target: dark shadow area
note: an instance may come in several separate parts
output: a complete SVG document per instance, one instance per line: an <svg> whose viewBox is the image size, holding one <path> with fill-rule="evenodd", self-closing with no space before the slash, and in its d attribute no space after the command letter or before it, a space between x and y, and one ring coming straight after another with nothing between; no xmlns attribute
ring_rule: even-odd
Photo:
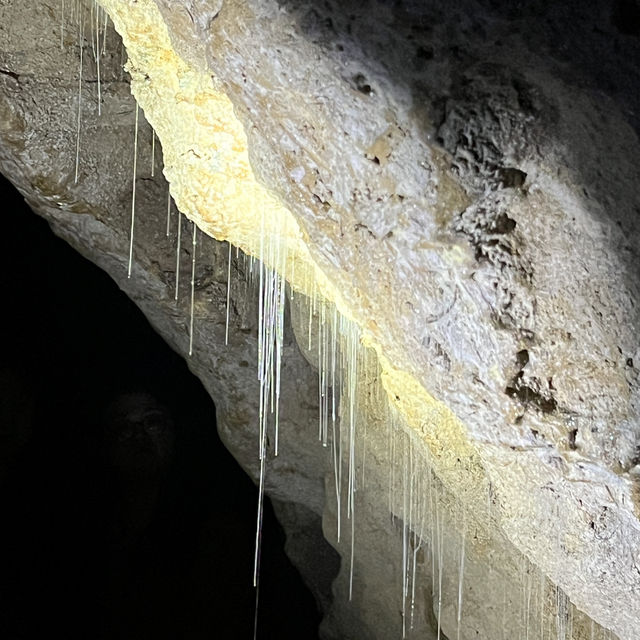
<svg viewBox="0 0 640 640"><path fill-rule="evenodd" d="M567 0L561 3L550 0L380 0L325 0L319 3L308 0L278 0L279 4L296 18L300 33L311 42L335 51L336 57L348 60L358 51L356 59L371 60L372 66L386 69L387 79L401 89L409 86L417 103L424 99L435 102L456 93L482 65L504 64L506 59L515 73L519 65L536 67L561 79L568 84L604 92L626 107L630 122L639 130L640 34L640 0ZM375 99L375 84L370 85L365 73L355 73L352 79L353 86Z"/></svg>
<svg viewBox="0 0 640 640"><path fill-rule="evenodd" d="M54 636L82 640L252 638L255 594L252 584L256 488L219 441L215 426L215 409L208 395L180 358L156 335L140 312L108 276L53 235L45 222L30 211L18 193L0 176L4 221L1 244L3 344L0 360L1 403L0 408L0 636L3 640L38 639ZM312 597L283 553L284 536L268 504L265 514L261 582L259 638L317 638L318 614Z"/></svg>

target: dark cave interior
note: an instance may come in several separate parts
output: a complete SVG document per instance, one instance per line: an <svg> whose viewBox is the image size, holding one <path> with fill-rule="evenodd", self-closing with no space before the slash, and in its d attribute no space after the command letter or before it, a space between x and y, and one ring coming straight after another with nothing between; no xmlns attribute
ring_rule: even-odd
<svg viewBox="0 0 640 640"><path fill-rule="evenodd" d="M184 363L152 329L142 314L107 275L53 235L46 222L33 214L17 191L0 175L5 214L2 247L4 345L0 361L1 405L0 436L0 495L2 514L0 549L0 636L8 640L39 638L62 633L67 638L100 639L252 638L254 621L253 552L257 489L217 438L214 403ZM316 638L319 617L313 598L283 552L284 536L268 505L263 530L258 638Z"/></svg>

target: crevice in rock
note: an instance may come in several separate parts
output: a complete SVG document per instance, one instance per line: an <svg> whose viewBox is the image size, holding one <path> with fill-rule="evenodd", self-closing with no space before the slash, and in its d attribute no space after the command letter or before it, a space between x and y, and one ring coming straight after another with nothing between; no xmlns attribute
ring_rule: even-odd
<svg viewBox="0 0 640 640"><path fill-rule="evenodd" d="M543 389L543 385L538 377L526 377L525 370L529 362L529 354L528 350L524 349L517 352L515 359L518 370L504 390L509 397L519 400L525 407L531 406L545 413L552 413L556 411L557 407L557 402L550 391ZM577 428L569 434L569 444L570 448L575 448L575 437L577 434ZM550 381L548 386L551 387ZM534 435L538 435L537 431Z"/></svg>

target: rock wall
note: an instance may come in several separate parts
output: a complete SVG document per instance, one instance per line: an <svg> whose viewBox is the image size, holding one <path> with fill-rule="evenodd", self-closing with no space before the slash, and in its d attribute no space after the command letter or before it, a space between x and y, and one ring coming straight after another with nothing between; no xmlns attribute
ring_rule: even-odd
<svg viewBox="0 0 640 640"><path fill-rule="evenodd" d="M227 247L199 237L193 246L191 224L185 222L180 257L182 289L174 302L176 213L170 218L171 244L165 238L167 187L159 175L160 153L152 176L150 121L161 140L164 170L179 208L204 231L279 269L295 292L291 316L308 360L314 359L333 308L358 329L360 375L343 397L341 435L358 471L353 582L349 539L337 543L330 457L317 442L318 378L305 363L289 330L282 344L281 453L268 463L267 490L277 501L290 538L304 541L292 554L311 583L323 561L316 530L322 513L325 535L343 557L329 606L327 571L312 586L326 610L325 637L387 638L400 631L467 638L524 637L532 629L566 638L591 637L596 620L599 637L633 638L640 614L640 529L638 519L638 326L638 104L638 11L635 3L551 4L483 2L324 3L322 8L298 0L182 2L103 2L124 42L132 90L144 112L139 126L132 279L126 278L130 228L135 107L121 64L124 55L115 32L108 29L100 57L102 13L67 2L64 27L60 7L8 5L1 8L0 167L63 237L110 272L176 349L188 352L191 252L196 251L193 353L190 363L216 400L224 440L252 476L258 478L255 300L243 278L232 278L230 345L225 345ZM356 445L350 444L344 409L357 396ZM82 97L78 101L78 34L85 28ZM232 251L232 271L247 272L253 263ZM78 138L80 154L76 182L74 157Z"/></svg>

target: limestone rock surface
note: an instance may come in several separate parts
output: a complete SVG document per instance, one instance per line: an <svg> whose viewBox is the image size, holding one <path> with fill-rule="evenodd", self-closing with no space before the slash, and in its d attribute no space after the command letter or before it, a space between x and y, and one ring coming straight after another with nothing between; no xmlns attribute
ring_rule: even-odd
<svg viewBox="0 0 640 640"><path fill-rule="evenodd" d="M161 138L173 195L181 209L205 230L259 256L260 209L284 228L297 270L286 275L299 290L303 273L360 328L380 363L371 367L402 420L407 434L437 477L438 542L419 560L425 571L416 607L416 632L442 626L448 637L455 637L458 549L470 545L463 638L496 638L501 610L516 638L530 623L505 600L536 598L560 637L588 638L590 620L576 613L573 632L564 627L565 593L577 609L624 640L635 639L640 621L640 420L639 139L640 12L635 2L502 3L489 0L450 2L306 2L302 0L165 0L105 2L127 46L133 91ZM91 30L87 25L78 181L75 175L79 46L76 26L61 30L59 6L9 4L0 7L0 167L61 236L112 274L177 351L187 352L191 225L184 222L181 293L174 302L175 254L165 237L166 183L150 172L151 134L145 123L140 130L133 278L126 279L132 182L134 103L130 96L118 38L109 30L101 74L101 115L97 114L97 66L91 63ZM321 514L327 536L343 557L330 606L326 576L313 588L327 610L326 637L388 638L398 628L402 579L392 557L401 555L402 527L375 525L385 507L403 521L400 474L387 482L387 469L407 465L387 450L383 402L359 389L370 428L361 445L369 461L361 499L354 604L346 604L349 553L332 538L336 513L330 499L330 461L316 441L317 381L289 331L283 359L282 452L269 468L267 492L287 506L279 510L292 538L301 519L308 533L297 540L315 540ZM256 477L255 303L241 278L233 279L230 345L225 347L226 246L203 241L198 247L193 367L216 400L223 437L248 472ZM201 150L169 123L172 113L191 111L203 133L218 128L220 120L204 121L198 100L225 98L247 139ZM291 555L309 559L308 577L317 567L310 543ZM170 57L176 86L159 76ZM242 151L251 161L222 171ZM545 580L563 594L550 603ZM233 254L234 271L245 271L249 264ZM462 538L443 548L443 531ZM434 555L447 570L439 585ZM449 594L443 609L435 592Z"/></svg>

